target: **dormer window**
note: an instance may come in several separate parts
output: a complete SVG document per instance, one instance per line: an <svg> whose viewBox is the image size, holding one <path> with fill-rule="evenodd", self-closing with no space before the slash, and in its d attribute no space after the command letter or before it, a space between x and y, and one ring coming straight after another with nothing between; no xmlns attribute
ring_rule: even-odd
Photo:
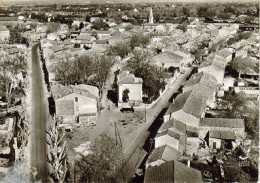
<svg viewBox="0 0 260 183"><path fill-rule="evenodd" d="M75 97L75 102L78 102L78 97Z"/></svg>

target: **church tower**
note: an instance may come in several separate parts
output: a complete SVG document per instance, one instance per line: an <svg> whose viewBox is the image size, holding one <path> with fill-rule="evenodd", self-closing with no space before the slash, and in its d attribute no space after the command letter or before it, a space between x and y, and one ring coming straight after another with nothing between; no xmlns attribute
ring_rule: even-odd
<svg viewBox="0 0 260 183"><path fill-rule="evenodd" d="M152 8L150 9L149 22L151 24L155 23L154 22L154 20Z"/></svg>

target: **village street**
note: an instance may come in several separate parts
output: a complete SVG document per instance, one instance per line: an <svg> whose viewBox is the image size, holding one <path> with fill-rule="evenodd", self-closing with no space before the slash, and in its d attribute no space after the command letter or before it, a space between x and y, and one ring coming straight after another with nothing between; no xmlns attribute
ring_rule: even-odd
<svg viewBox="0 0 260 183"><path fill-rule="evenodd" d="M47 124L48 119L47 98L45 94L46 89L44 83L42 69L40 63L38 49L38 44L35 44L32 48L32 63L31 84L32 88L31 107L31 125L30 146L31 154L30 152L31 167L36 168L37 170L37 174L36 178L44 182L48 182L47 178L48 176L48 171L46 157L47 150L46 143L46 132L45 132Z"/></svg>
<svg viewBox="0 0 260 183"><path fill-rule="evenodd" d="M155 120L161 111L169 105L169 100L174 93L177 92L181 85L185 84L186 80L186 79L190 74L192 70L190 67L189 69L187 69L185 73L180 75L179 76L169 87L152 108L147 110L146 117L146 121L145 126L142 127L144 128L140 128L136 129L136 134L131 137L136 137L131 139L133 143L129 143L128 145L129 146L124 148L125 155L128 159L129 157L129 162L130 166L134 165L136 166L131 168L137 168L140 163L141 163L143 159L138 159L140 158L139 156L142 150L141 150L145 142L149 136L148 130L151 125Z"/></svg>

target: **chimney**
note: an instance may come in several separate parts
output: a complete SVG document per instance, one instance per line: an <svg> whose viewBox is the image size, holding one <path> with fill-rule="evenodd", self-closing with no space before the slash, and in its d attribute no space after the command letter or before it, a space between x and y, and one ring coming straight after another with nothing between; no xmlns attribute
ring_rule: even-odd
<svg viewBox="0 0 260 183"><path fill-rule="evenodd" d="M190 160L188 160L187 163L187 167L190 167Z"/></svg>

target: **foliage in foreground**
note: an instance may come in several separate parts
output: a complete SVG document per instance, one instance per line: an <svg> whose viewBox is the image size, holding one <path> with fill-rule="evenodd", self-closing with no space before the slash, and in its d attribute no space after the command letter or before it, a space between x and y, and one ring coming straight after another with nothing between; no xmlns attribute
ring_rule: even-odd
<svg viewBox="0 0 260 183"><path fill-rule="evenodd" d="M91 182L104 183L102 182L111 183L115 183L126 182L130 179L129 170L126 162L123 157L122 147L115 144L115 142L103 135L96 139L94 143L91 145L89 154L85 156L81 156L81 158L75 162L75 172L76 182L80 182L83 183L87 182Z"/></svg>

